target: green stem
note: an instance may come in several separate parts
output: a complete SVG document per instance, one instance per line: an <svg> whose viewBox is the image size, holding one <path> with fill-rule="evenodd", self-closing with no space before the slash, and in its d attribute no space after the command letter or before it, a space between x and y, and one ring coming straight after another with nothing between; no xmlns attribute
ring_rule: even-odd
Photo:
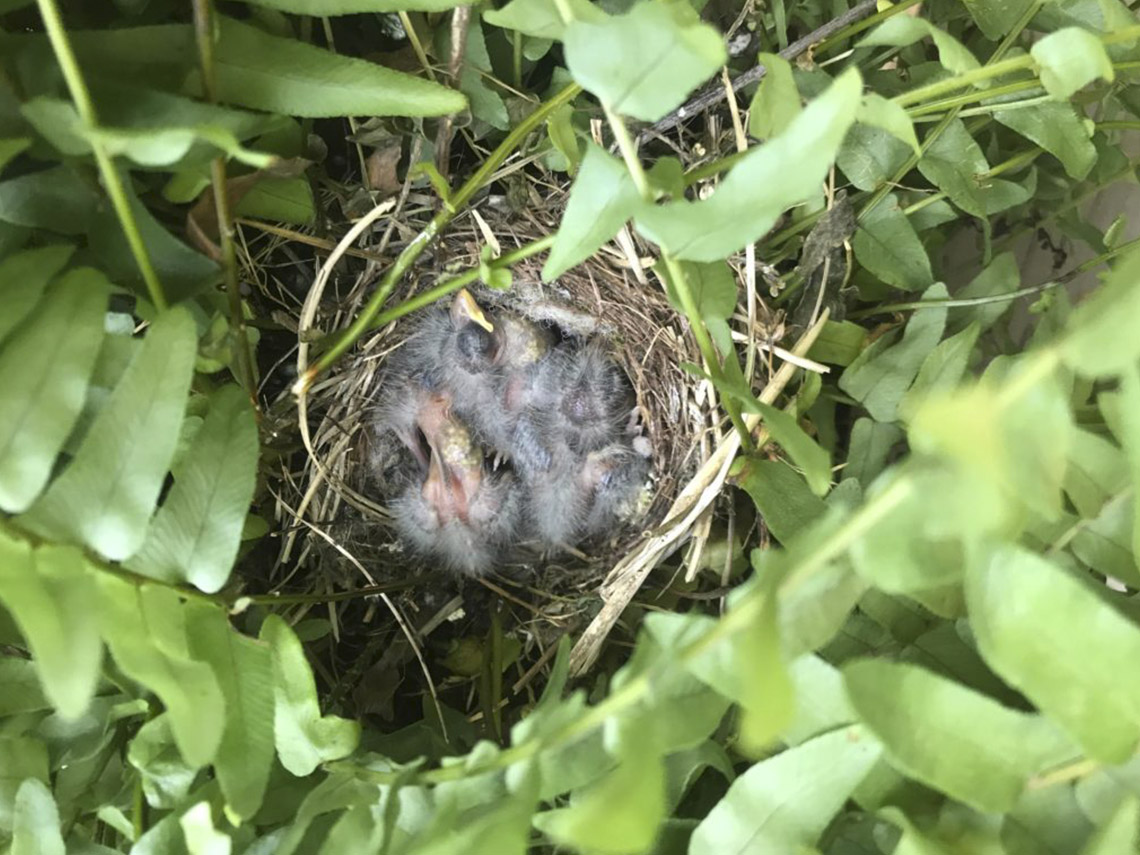
<svg viewBox="0 0 1140 855"><path fill-rule="evenodd" d="M152 302L158 310L164 310L168 305L162 287L144 244L121 176L98 134L98 122L95 108L72 49L55 0L36 0L48 36L76 109L87 130L91 132L87 136L106 190L114 208L134 259L142 275Z"/></svg>
<svg viewBox="0 0 1140 855"><path fill-rule="evenodd" d="M523 62L523 34L517 31L512 31L512 57L514 84L516 89L522 90Z"/></svg>
<svg viewBox="0 0 1140 855"><path fill-rule="evenodd" d="M901 182L908 172L916 166L921 158L957 117L961 107L956 107L948 111L938 124L928 132L921 143L919 155L911 154L903 165L892 177L875 191L859 213L858 219L862 220ZM1008 66L1012 63L1020 63L1016 67L1027 67L1032 64L1032 57L1028 55L1006 60L1002 59L1039 10L1044 0L1034 0L998 46L982 68L951 79L957 81L989 70L991 77L994 69ZM931 92L932 88L951 81L942 81L893 99L897 103L910 103L902 100L921 91ZM942 91L954 91L956 85Z"/></svg>
<svg viewBox="0 0 1140 855"><path fill-rule="evenodd" d="M653 195L647 176L638 156L635 144L622 118L613 111L608 104L603 103L603 108L628 171L642 199L647 202L652 203Z"/></svg>
<svg viewBox="0 0 1140 855"><path fill-rule="evenodd" d="M294 387L298 392L310 385L317 376L329 368L363 335L371 328L381 309L399 281L415 260L456 215L489 180L497 169L528 135L559 107L573 99L581 90L577 84L571 84L539 106L513 129L428 224L404 249L390 267L381 283L360 314L321 358L307 370Z"/></svg>
<svg viewBox="0 0 1140 855"><path fill-rule="evenodd" d="M253 367L253 357L240 293L233 220L229 204L225 157L219 156L211 162L211 179L219 237L222 267L230 317L230 323L235 345L236 374L247 395L258 419L261 413ZM213 45L212 0L193 0L195 33L204 92L207 100L213 104L217 99Z"/></svg>
<svg viewBox="0 0 1140 855"><path fill-rule="evenodd" d="M877 306L873 308L853 312L848 315L849 320L855 320L876 315L902 311L911 311L934 308L952 308L969 307L1007 302L1023 297L1036 295L1064 284L1078 276L1127 252L1140 246L1140 238L1136 238L1084 262L1059 278L1003 294L973 298L902 302Z"/></svg>
<svg viewBox="0 0 1140 855"><path fill-rule="evenodd" d="M419 309L429 305L477 281L480 277L480 270L476 268L441 283L402 302L393 308L379 314L372 323L372 328L377 328L407 315ZM517 262L533 256L550 248L555 242L556 235L549 235L503 254L489 264L492 269L500 269L509 267Z"/></svg>
<svg viewBox="0 0 1140 855"><path fill-rule="evenodd" d="M682 265L667 252L662 251L662 257L668 270L669 276L704 360L712 376L719 379L721 373L716 351L706 328ZM637 155L636 147L622 117L603 104L607 118L628 170L641 197L647 203L653 203L653 191L643 167ZM746 450L752 449L751 435L744 422L738 401L727 395L720 395L721 402L741 440L742 447Z"/></svg>
<svg viewBox="0 0 1140 855"><path fill-rule="evenodd" d="M1032 67L1034 62L1031 56L1027 54L998 62L982 66L967 72L914 89L896 96L892 100L900 106L906 106L936 98L957 90L969 87L989 79Z"/></svg>
<svg viewBox="0 0 1140 855"><path fill-rule="evenodd" d="M1041 89L1041 82L1036 78L1031 78L981 90L978 90L916 106L907 109L908 115L915 118L974 103L984 100L1035 89Z"/></svg>
<svg viewBox="0 0 1140 855"><path fill-rule="evenodd" d="M828 52L835 44L848 39L862 31L869 29L890 18L905 11L923 1L921 0L904 0L849 26L820 42L813 51L813 55L818 57Z"/></svg>

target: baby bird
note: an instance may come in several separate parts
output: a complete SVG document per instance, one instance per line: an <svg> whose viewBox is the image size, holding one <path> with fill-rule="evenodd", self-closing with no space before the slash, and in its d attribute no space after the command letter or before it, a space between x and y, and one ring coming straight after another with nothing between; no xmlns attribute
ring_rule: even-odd
<svg viewBox="0 0 1140 855"><path fill-rule="evenodd" d="M505 457L514 458L515 432L520 416L536 403L540 373L553 344L549 332L531 321L506 311L497 311L489 314L494 328L492 364L496 372L492 378L494 397L485 402L483 406L465 413L482 441Z"/></svg>
<svg viewBox="0 0 1140 855"><path fill-rule="evenodd" d="M561 348L549 378L547 416L548 428L559 435L569 449L580 456L607 446L621 436L636 403L628 380L598 342L590 342L576 350Z"/></svg>
<svg viewBox="0 0 1140 855"><path fill-rule="evenodd" d="M418 552L438 559L448 568L470 576L482 575L504 558L517 532L522 510L516 482L509 472L490 473L485 470L483 451L474 443L470 431L451 414L448 398L438 393L430 393L420 399L416 414L416 425L427 446L426 474L421 466L391 505L396 527L405 542Z"/></svg>
<svg viewBox="0 0 1140 855"><path fill-rule="evenodd" d="M453 407L461 413L475 412L495 397L501 372L495 361L496 347L493 327L468 291L460 290L448 309L433 307L423 314L417 328L394 359L397 369L407 373L418 372L434 376L442 387L451 393Z"/></svg>
<svg viewBox="0 0 1140 855"><path fill-rule="evenodd" d="M638 511L640 502L645 498L644 490L651 468L651 460L624 443L616 443L603 449L590 453L587 457L583 467L583 477L586 483L592 487L592 500L585 523L586 536L591 537L603 534L619 523L627 520Z"/></svg>

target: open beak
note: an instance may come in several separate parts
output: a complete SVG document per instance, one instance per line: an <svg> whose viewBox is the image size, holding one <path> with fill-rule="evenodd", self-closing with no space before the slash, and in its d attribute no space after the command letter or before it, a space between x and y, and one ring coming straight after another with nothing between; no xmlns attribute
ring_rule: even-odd
<svg viewBox="0 0 1140 855"><path fill-rule="evenodd" d="M428 474L423 486L423 496L426 503L436 511L441 524L445 524L456 518L465 525L468 520L468 507L469 501L468 486L457 472L444 461L433 445L429 444L430 452L428 467Z"/></svg>
<svg viewBox="0 0 1140 855"><path fill-rule="evenodd" d="M461 289L456 295L452 302L451 309L451 318L457 329L468 322L474 322L490 333L494 333L494 327L484 314L482 310L471 295L466 289Z"/></svg>

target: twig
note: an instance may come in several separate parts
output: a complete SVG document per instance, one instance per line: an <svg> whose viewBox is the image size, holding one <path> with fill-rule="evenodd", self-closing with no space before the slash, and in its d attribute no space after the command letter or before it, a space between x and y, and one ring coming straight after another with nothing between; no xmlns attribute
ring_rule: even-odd
<svg viewBox="0 0 1140 855"><path fill-rule="evenodd" d="M234 235L234 226L227 190L225 157L220 155L211 161L211 181L218 227L222 267L230 317L230 323L235 345L236 376L246 392L256 417L260 422L261 414L253 365L253 355L249 340L240 291ZM217 99L216 77L213 50L212 0L193 0L194 25L204 92L207 100L213 104Z"/></svg>
<svg viewBox="0 0 1140 855"><path fill-rule="evenodd" d="M448 71L451 86L458 89L460 77L462 73L471 14L471 6L460 6L453 9L450 31L451 44ZM449 175L449 163L452 134L453 116L449 114L441 118L436 139L436 168L446 180Z"/></svg>
<svg viewBox="0 0 1140 855"><path fill-rule="evenodd" d="M877 0L862 0L851 9L789 45L779 52L779 56L790 61L805 53L814 45L834 35L846 27L874 13L877 6ZM718 104L727 97L728 91L718 80L675 111L639 134L639 142L669 130L696 114ZM736 92L756 83L766 75L767 67L759 64L732 79L732 90Z"/></svg>

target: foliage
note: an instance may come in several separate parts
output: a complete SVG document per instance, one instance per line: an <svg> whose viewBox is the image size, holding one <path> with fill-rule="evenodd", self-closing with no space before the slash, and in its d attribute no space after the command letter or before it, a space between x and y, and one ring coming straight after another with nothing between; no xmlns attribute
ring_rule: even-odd
<svg viewBox="0 0 1140 855"><path fill-rule="evenodd" d="M350 15L393 26L422 53L449 40L452 2L260 2L239 19L206 14L195 28L178 4L122 2L62 26L54 0L0 5L0 448L0 843L14 853L500 853L993 852L1137 852L1140 624L1140 504L1140 252L1082 218L1080 202L1131 169L1118 135L1139 126L1137 25L1119 0L981 0L886 7L790 63L774 51L830 19L835 3L734 4L726 19L683 0L521 0L475 10L459 88L334 50L311 15ZM720 614L663 567L664 600L629 609L633 650L589 687L571 685L565 639L534 702L491 695L501 661L482 666L483 730L442 704L395 734L352 720L306 656L304 625L291 626L269 597L243 596L241 582L265 528L258 458L275 453L258 397L258 317L239 292L227 208L258 188L262 206L306 225L318 212L311 182L332 183L311 136L314 117L383 117L390 135L422 138L430 162L437 116L465 111L468 150L497 145L459 192L447 192L432 230L467 203L517 145L526 144L536 168L575 176L543 274L550 280L595 254L628 223L652 245L659 282L688 321L732 425L759 414L773 445L742 451L725 498L743 519L755 510L777 544L726 533L719 545L737 582ZM658 122L718 73L728 54L720 32L744 8L759 37L755 51L730 63L768 67L745 126L763 142L692 168L664 147L637 151L627 119ZM732 336L744 298L727 265L751 245L775 272L770 303L797 333L831 311L809 356L832 366L824 378L805 371L787 408L758 400ZM1046 225L1113 263L1104 283L1073 309L1062 278L1032 287L1032 339L1020 347L1008 310L1024 293L1009 246ZM830 277L806 268L816 223L847 203L856 225L824 251L850 246ZM426 240L395 262L359 325L322 353L331 362L361 334ZM946 242L975 236L981 263L973 281L954 289ZM606 123L621 159L590 140L589 119ZM185 220L193 248L172 231Z"/></svg>

